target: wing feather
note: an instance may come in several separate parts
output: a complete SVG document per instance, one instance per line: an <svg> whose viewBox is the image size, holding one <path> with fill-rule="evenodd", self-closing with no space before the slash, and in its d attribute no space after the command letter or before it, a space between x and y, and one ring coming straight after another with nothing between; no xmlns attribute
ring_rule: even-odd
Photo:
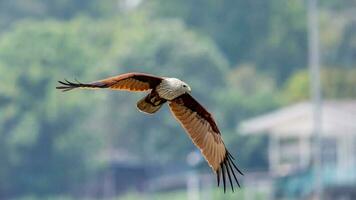
<svg viewBox="0 0 356 200"><path fill-rule="evenodd" d="M225 192L226 188L226 182L228 179L233 190L232 178L231 174L234 178L239 187L239 184L236 177L235 171L242 174L233 162L230 154L227 150L221 137L221 134L211 114L192 97L188 94L185 94L169 102L169 106L172 113L186 131L188 135L196 146L199 148L211 168L213 169L217 176L218 186L220 179L220 171L222 178Z"/></svg>
<svg viewBox="0 0 356 200"><path fill-rule="evenodd" d="M153 75L141 73L137 73L133 72L134 73L127 73L97 81L90 83L72 82L66 80L64 81L58 81L61 85L55 88L63 90L64 91L68 91L77 88L85 88L89 89L102 88L106 88L114 90L138 91L146 91L154 88L162 82L162 78Z"/></svg>

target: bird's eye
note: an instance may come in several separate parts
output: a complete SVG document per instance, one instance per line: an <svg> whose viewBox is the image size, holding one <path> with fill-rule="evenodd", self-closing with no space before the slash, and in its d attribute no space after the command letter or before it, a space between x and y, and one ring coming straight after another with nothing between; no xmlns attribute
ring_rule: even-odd
<svg viewBox="0 0 356 200"><path fill-rule="evenodd" d="M185 85L183 85L183 87L188 87Z"/></svg>

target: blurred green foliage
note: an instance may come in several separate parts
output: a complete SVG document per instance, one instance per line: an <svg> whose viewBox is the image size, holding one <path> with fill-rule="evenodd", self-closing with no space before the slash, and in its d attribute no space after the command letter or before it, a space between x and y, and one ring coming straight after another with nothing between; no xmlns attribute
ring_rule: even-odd
<svg viewBox="0 0 356 200"><path fill-rule="evenodd" d="M189 0L178 1L168 0L158 0L153 2L159 16L176 17L182 18L189 26L193 27L199 31L212 37L233 66L254 60L256 67L262 71L271 72L278 81L283 81L298 67L305 66L307 49L306 38L306 24L305 10L303 6L303 1L294 0L290 1L271 0L267 1L224 0L220 1L211 0L207 1L201 0L194 0L192 4Z"/></svg>
<svg viewBox="0 0 356 200"><path fill-rule="evenodd" d="M242 199L244 190L242 189L238 190L233 193L221 193L221 191L217 188L210 190L204 190L200 191L200 194L202 198L203 198L208 195L213 199L236 199L234 198ZM158 192L152 195L152 198L156 200L167 200L165 199L176 200L187 199L187 195L186 191L182 190L177 190L179 191ZM134 200L141 199L143 198L141 194L138 194L134 192L130 192L116 199L115 197L115 200ZM256 195L257 199L263 199L264 195L259 193L257 194Z"/></svg>
<svg viewBox="0 0 356 200"><path fill-rule="evenodd" d="M303 1L290 1L274 0L262 1L222 0L195 1L146 0L135 9L113 0L95 1L5 0L0 3L0 196L28 195L41 196L74 194L83 182L97 175L100 170L109 164L100 155L111 149L125 150L141 163L148 164L184 163L187 153L196 149L165 107L157 115L147 116L135 111L135 102L144 94L106 91L76 91L64 93L55 90L57 80L77 78L84 82L91 81L131 71L138 71L165 76L180 77L192 86L194 96L214 114L228 147L243 170L267 169L266 138L240 136L235 132L239 121L293 102L307 100L309 93L309 80L307 68L307 44L306 11ZM321 4L321 39L323 64L336 67L325 67L322 72L323 95L327 98L355 98L356 29L355 23L347 18L348 11L343 12L353 1L343 0L344 4L334 0L328 0ZM340 14L332 16L332 9L336 9ZM205 162L202 168L209 170Z"/></svg>
<svg viewBox="0 0 356 200"><path fill-rule="evenodd" d="M36 191L40 193L57 192L68 190L84 178L92 168L90 156L95 151L98 144L94 139L92 133L83 126L78 126L85 118L89 114L90 98L79 104L77 100L84 97L79 93L61 100L54 88L56 83L54 81L64 68L66 73L70 74L85 75L88 68L93 67L95 56L93 49L79 43L81 39L80 34L70 31L70 26L55 22L49 21L45 22L23 22L16 25L8 32L3 34L0 41L0 58L1 62L0 75L2 82L0 95L2 99L1 104L0 136L2 160L1 166L5 169L5 173L1 173L3 177L0 181L2 192L12 194L17 192L18 188L22 188L21 192L27 192Z"/></svg>
<svg viewBox="0 0 356 200"><path fill-rule="evenodd" d="M324 98L329 99L356 98L356 68L347 68L325 67L321 72L322 94ZM310 95L309 88L310 87L309 74L307 70L301 70L294 74L288 81L283 92L284 102L297 102L303 100L308 99Z"/></svg>

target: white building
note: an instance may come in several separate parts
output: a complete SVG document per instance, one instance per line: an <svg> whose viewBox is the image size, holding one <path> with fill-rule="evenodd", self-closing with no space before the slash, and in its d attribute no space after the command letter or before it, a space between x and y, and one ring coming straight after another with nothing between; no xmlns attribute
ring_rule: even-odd
<svg viewBox="0 0 356 200"><path fill-rule="evenodd" d="M269 138L268 156L269 162L269 174L275 177L280 177L310 168L312 160L312 135L313 137L312 104L305 102L283 108L248 120L241 123L239 127L239 132L248 135L268 134ZM326 186L333 185L354 184L355 188L356 178L356 100L344 100L340 101L327 101L322 104L322 150L321 154L323 171L327 176L323 177L323 181Z"/></svg>

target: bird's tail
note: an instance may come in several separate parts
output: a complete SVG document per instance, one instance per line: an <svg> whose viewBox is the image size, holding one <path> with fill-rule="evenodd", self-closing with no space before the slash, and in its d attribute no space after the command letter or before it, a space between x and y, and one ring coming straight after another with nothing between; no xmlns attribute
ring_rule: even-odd
<svg viewBox="0 0 356 200"><path fill-rule="evenodd" d="M158 97L158 95L153 95L151 94L153 93L149 94L137 102L137 107L140 111L145 113L152 114L158 111L161 107L166 101L167 100Z"/></svg>

